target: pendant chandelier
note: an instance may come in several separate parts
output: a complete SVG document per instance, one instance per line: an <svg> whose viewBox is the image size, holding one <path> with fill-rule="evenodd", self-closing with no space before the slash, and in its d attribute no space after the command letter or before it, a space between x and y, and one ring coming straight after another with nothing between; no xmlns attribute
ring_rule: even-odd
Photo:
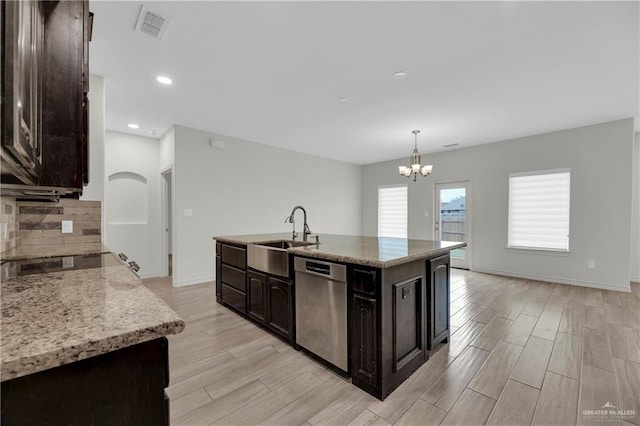
<svg viewBox="0 0 640 426"><path fill-rule="evenodd" d="M399 174L410 179L413 174L413 181L415 182L417 178L418 174L420 174L423 176L428 176L432 171L433 166L429 165L421 166L421 157L418 151L417 144L417 136L420 132L420 130L413 130L412 133L414 134L415 142L413 154L411 155L410 160L411 165L409 167L403 166L399 166Z"/></svg>

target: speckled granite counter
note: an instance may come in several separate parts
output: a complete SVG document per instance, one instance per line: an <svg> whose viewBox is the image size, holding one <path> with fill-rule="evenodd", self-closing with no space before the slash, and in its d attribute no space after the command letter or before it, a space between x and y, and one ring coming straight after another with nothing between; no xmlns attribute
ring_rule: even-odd
<svg viewBox="0 0 640 426"><path fill-rule="evenodd" d="M113 262L108 262L103 267L32 275L26 275L2 281L1 320L1 362L0 377L2 381L12 379L161 337L170 334L176 334L184 330L184 321L163 301L143 285L139 279L113 256Z"/></svg>
<svg viewBox="0 0 640 426"><path fill-rule="evenodd" d="M108 247L101 243L84 243L82 244L70 244L48 245L29 246L12 249L2 253L0 256L2 260L6 261L34 259L52 257L109 253L110 251Z"/></svg>
<svg viewBox="0 0 640 426"><path fill-rule="evenodd" d="M327 260L385 268L398 265L422 258L429 258L445 254L456 248L464 247L466 243L442 241L414 240L409 239L320 234L319 238L320 244L289 248L288 253ZM216 241L240 244L246 244L291 239L291 233L279 233L275 234L261 234L213 237Z"/></svg>

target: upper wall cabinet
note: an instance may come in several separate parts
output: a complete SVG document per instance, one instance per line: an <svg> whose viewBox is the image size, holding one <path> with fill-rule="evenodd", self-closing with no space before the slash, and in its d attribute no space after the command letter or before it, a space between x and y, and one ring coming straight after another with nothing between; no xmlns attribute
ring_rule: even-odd
<svg viewBox="0 0 640 426"><path fill-rule="evenodd" d="M79 197L88 181L88 104L87 93L89 88L88 51L92 22L87 1L24 1L2 2L0 10L2 54L1 67L2 120L1 131L1 152L3 193L20 187L13 184L29 186L29 191L35 194L44 187L57 188L57 194Z"/></svg>

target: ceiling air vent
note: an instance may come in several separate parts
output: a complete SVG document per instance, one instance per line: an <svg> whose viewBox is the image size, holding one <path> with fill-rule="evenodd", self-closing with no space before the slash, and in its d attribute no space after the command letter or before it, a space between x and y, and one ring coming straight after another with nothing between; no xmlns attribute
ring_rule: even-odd
<svg viewBox="0 0 640 426"><path fill-rule="evenodd" d="M161 15L148 9L144 6L141 6L134 29L148 35L158 39L163 40L172 21L170 18Z"/></svg>

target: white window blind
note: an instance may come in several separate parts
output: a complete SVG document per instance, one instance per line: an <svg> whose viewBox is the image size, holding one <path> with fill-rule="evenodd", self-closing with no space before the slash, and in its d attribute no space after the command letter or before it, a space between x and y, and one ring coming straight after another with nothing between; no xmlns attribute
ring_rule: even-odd
<svg viewBox="0 0 640 426"><path fill-rule="evenodd" d="M565 251L569 250L570 187L570 171L566 169L524 173L514 173L509 176L508 247Z"/></svg>
<svg viewBox="0 0 640 426"><path fill-rule="evenodd" d="M407 185L403 186L383 187L378 187L378 237L388 237L407 238Z"/></svg>

